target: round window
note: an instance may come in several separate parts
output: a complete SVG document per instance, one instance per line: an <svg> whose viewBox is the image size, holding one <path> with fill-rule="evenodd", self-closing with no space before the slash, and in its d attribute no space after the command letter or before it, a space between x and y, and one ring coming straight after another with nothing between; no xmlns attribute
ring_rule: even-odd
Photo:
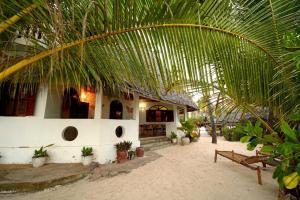
<svg viewBox="0 0 300 200"><path fill-rule="evenodd" d="M78 135L78 131L75 127L71 126L69 126L65 128L63 132L63 139L67 141L72 141L76 139Z"/></svg>
<svg viewBox="0 0 300 200"><path fill-rule="evenodd" d="M119 138L123 136L123 127L119 126L118 126L115 131L116 136Z"/></svg>

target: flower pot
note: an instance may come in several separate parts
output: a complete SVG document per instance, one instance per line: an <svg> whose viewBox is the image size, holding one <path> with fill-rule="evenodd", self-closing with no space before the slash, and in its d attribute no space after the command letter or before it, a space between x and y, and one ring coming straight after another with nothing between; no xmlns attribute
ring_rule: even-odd
<svg viewBox="0 0 300 200"><path fill-rule="evenodd" d="M93 155L88 155L90 156L82 156L82 164L85 166L87 166L91 164L93 160Z"/></svg>
<svg viewBox="0 0 300 200"><path fill-rule="evenodd" d="M33 157L32 160L32 164L34 168L40 167L44 165L46 161L46 158L48 157Z"/></svg>
<svg viewBox="0 0 300 200"><path fill-rule="evenodd" d="M198 142L198 139L200 138L196 137L192 139L192 142Z"/></svg>
<svg viewBox="0 0 300 200"><path fill-rule="evenodd" d="M171 139L172 143L176 144L177 142L177 138L173 138Z"/></svg>
<svg viewBox="0 0 300 200"><path fill-rule="evenodd" d="M117 163L122 163L126 161L128 156L128 152L126 151L117 151Z"/></svg>
<svg viewBox="0 0 300 200"><path fill-rule="evenodd" d="M182 138L181 139L182 145L188 145L190 143L190 139L188 137L184 137Z"/></svg>
<svg viewBox="0 0 300 200"><path fill-rule="evenodd" d="M136 150L136 156L139 157L143 157L144 155L144 148L142 147L137 147Z"/></svg>

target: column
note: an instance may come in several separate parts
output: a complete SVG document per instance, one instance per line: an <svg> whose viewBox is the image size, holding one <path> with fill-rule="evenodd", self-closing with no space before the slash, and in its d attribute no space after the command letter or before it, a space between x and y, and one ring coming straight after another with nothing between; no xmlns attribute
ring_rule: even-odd
<svg viewBox="0 0 300 200"><path fill-rule="evenodd" d="M95 110L94 119L101 119L102 115L102 105L103 97L102 99L103 95L103 90L101 86L100 86L96 88L96 93L95 106Z"/></svg>

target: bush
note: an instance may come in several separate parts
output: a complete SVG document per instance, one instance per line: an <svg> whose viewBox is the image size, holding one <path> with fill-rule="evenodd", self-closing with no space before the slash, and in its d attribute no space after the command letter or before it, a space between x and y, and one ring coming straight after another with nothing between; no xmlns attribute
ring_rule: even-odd
<svg viewBox="0 0 300 200"><path fill-rule="evenodd" d="M122 141L124 142L120 142L116 144L115 145L115 146L118 152L119 151L127 151L131 148L132 144L132 142L128 141Z"/></svg>
<svg viewBox="0 0 300 200"><path fill-rule="evenodd" d="M245 130L244 132L244 127L239 123L238 123L235 128L232 129L232 141L240 141L241 138L246 135Z"/></svg>
<svg viewBox="0 0 300 200"><path fill-rule="evenodd" d="M176 133L172 131L171 134L170 138L171 136L171 139L177 139L177 137Z"/></svg>
<svg viewBox="0 0 300 200"><path fill-rule="evenodd" d="M232 130L227 127L223 127L222 130L223 135L225 139L225 140L230 141L231 141L232 131Z"/></svg>
<svg viewBox="0 0 300 200"><path fill-rule="evenodd" d="M48 156L46 148L54 145L55 144L51 144L49 145L48 145L44 147L45 146L40 147L40 149L38 149L34 150L34 154L33 158L46 157Z"/></svg>
<svg viewBox="0 0 300 200"><path fill-rule="evenodd" d="M236 126L236 127L229 129L231 128L226 127L222 128L222 132L225 139L225 140L230 141L240 141L241 138L246 135L245 130L244 132L244 128L239 122Z"/></svg>
<svg viewBox="0 0 300 200"><path fill-rule="evenodd" d="M89 156L94 154L92 153L93 151L92 147L83 147L81 151L82 152L82 156L84 157Z"/></svg>

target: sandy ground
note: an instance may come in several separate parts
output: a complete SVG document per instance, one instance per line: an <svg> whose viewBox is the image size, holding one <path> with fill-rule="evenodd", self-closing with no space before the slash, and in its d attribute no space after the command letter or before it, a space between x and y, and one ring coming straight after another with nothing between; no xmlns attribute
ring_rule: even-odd
<svg viewBox="0 0 300 200"><path fill-rule="evenodd" d="M213 162L215 149L224 150L232 150L254 156L254 152L247 152L245 145L238 142L228 142L219 137L217 145L211 143L211 137L201 137L199 142L191 144L187 146L176 145L155 151L163 156L156 160L141 167L136 169L129 173L105 179L100 179L92 181L85 179L73 184L68 185L35 193L10 195L0 196L0 199L21 200L27 199L34 200L46 200L50 199L61 200L100 200L104 199L111 200L161 200L218 200L273 200L277 198L277 186L276 181L271 178L273 168L268 168L262 172L263 186L257 185L257 179L256 172L245 167L232 162L222 157L218 157L218 163Z"/></svg>

